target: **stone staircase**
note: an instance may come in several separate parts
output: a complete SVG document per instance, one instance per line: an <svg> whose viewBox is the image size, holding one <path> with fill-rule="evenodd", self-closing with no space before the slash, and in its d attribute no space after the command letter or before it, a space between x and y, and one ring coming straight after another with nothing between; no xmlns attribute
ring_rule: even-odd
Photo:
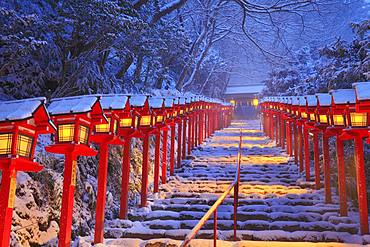
<svg viewBox="0 0 370 247"><path fill-rule="evenodd" d="M339 217L339 204L325 204L322 190L317 191L311 188L310 184L304 183L296 167L281 149L274 147L274 143L267 139L259 129L259 121L248 121L244 122L234 122L232 126L216 133L210 140L192 152L192 156L188 158L167 184L161 186L161 192L151 199L149 208L132 210L129 214L128 220L114 220L106 222L105 238L138 238L142 239L165 238L183 240L188 232L197 224L199 220L223 192L234 178L236 169L236 159L239 136L239 128L243 127L243 159L241 171L241 184L239 194L237 233L239 240L281 241L341 242L360 243L367 243L366 236L357 236L359 227L356 214L350 211L350 217ZM218 239L233 240L233 192L218 209ZM198 234L196 238L208 239L213 238L213 220L209 220ZM334 196L332 201L337 202L338 198Z"/></svg>

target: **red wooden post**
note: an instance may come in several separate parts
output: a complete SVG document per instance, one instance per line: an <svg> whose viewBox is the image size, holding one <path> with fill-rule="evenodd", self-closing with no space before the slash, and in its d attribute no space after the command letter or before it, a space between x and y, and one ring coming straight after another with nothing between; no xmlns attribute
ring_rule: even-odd
<svg viewBox="0 0 370 247"><path fill-rule="evenodd" d="M182 153L181 148L182 150L182 121L181 119L178 123L178 127L177 129L178 133L178 137L177 142L178 142L177 155L177 168L180 168L181 167Z"/></svg>
<svg viewBox="0 0 370 247"><path fill-rule="evenodd" d="M287 154L290 156L292 156L292 139L290 121L288 121L286 125L286 129L287 141Z"/></svg>
<svg viewBox="0 0 370 247"><path fill-rule="evenodd" d="M295 125L293 125L294 137L294 161L297 166L298 164L298 155L299 157L298 150L299 150L298 145L298 133L297 126Z"/></svg>
<svg viewBox="0 0 370 247"><path fill-rule="evenodd" d="M314 155L314 161L315 179L315 189L320 189L320 170L319 153L319 149L318 136L317 132L313 132L313 137Z"/></svg>
<svg viewBox="0 0 370 247"><path fill-rule="evenodd" d="M192 144L192 125L193 127L191 112L188 117L188 132L187 145L188 143L187 151L187 155L190 155L191 154Z"/></svg>
<svg viewBox="0 0 370 247"><path fill-rule="evenodd" d="M279 133L280 127L280 119L279 114L276 114L276 120L275 118L276 123L274 124L276 124L275 129L275 138L276 146L281 146L280 143L280 131Z"/></svg>
<svg viewBox="0 0 370 247"><path fill-rule="evenodd" d="M355 157L356 167L357 187L357 191L359 208L360 220L360 228L361 234L369 234L368 211L366 188L365 166L364 159L363 145L362 138L359 136L355 136L354 140L355 142Z"/></svg>
<svg viewBox="0 0 370 247"><path fill-rule="evenodd" d="M60 225L60 229L58 247L69 247L71 242L71 236L72 218L74 202L74 192L76 183L77 167L77 158L76 154L72 153L65 153L65 162L63 186L62 204L61 208Z"/></svg>
<svg viewBox="0 0 370 247"><path fill-rule="evenodd" d="M274 127L275 123L274 125L275 120L274 122L275 119L272 113L270 113L270 136L271 140L274 140L274 132L275 126Z"/></svg>
<svg viewBox="0 0 370 247"><path fill-rule="evenodd" d="M105 214L106 192L107 181L108 167L108 143L101 143L100 146L98 173L98 189L97 194L96 215L96 219L94 237L94 243L102 243L104 238L104 220Z"/></svg>
<svg viewBox="0 0 370 247"><path fill-rule="evenodd" d="M160 161L160 140L161 136L160 134L160 130L158 130L155 134L155 151L154 170L154 187L153 189L154 193L157 193L159 189L159 179Z"/></svg>
<svg viewBox="0 0 370 247"><path fill-rule="evenodd" d="M329 147L329 137L324 134L323 133L322 138L323 155L324 169L324 175L325 201L326 203L330 203L332 202L331 193L330 171L330 166Z"/></svg>
<svg viewBox="0 0 370 247"><path fill-rule="evenodd" d="M303 153L304 152L303 147L303 140L302 131L302 127L300 124L298 127L297 125L298 135L298 142L299 162L300 172L303 172L304 168Z"/></svg>
<svg viewBox="0 0 370 247"><path fill-rule="evenodd" d="M163 133L162 151L162 184L165 184L167 179L166 180L167 166L167 146L168 130L164 128Z"/></svg>
<svg viewBox="0 0 370 247"><path fill-rule="evenodd" d="M346 185L346 174L345 170L344 157L343 142L338 135L336 139L337 159L338 180L339 199L340 203L340 215L342 216L346 216L348 215L347 206Z"/></svg>
<svg viewBox="0 0 370 247"><path fill-rule="evenodd" d="M176 125L174 124L170 126L171 130L171 134L170 147L170 175L172 176L174 175L174 171L175 155L175 140L176 128L175 130Z"/></svg>
<svg viewBox="0 0 370 247"><path fill-rule="evenodd" d="M285 123L283 115L281 118L280 127L280 141L282 149L285 149Z"/></svg>
<svg viewBox="0 0 370 247"><path fill-rule="evenodd" d="M199 110L201 111L199 115L199 136L198 134L199 138L199 145L203 143L204 131L204 115L203 111L205 110Z"/></svg>
<svg viewBox="0 0 370 247"><path fill-rule="evenodd" d="M186 157L186 152L187 144L186 146L187 142L186 143L187 139L187 117L184 117L182 124L183 123L182 131L183 129L182 134L183 134L182 141L183 142L182 145L183 145L182 148L182 159L185 159Z"/></svg>
<svg viewBox="0 0 370 247"><path fill-rule="evenodd" d="M17 173L15 169L4 169L2 172L2 176L0 194L0 218L1 222L0 227L0 247L10 247L10 235L12 223L12 216L15 198L16 186L16 175Z"/></svg>
<svg viewBox="0 0 370 247"><path fill-rule="evenodd" d="M148 183L148 179L149 159L149 135L148 133L144 133L143 142L143 149L142 172L142 177L141 196L141 202L140 206L143 207L147 206L147 201Z"/></svg>
<svg viewBox="0 0 370 247"><path fill-rule="evenodd" d="M196 120L196 115L193 114L192 117L191 133L191 150L193 150L196 145L196 135L195 137L196 129L195 131L197 121Z"/></svg>
<svg viewBox="0 0 370 247"><path fill-rule="evenodd" d="M127 139L126 137L123 147L122 168L121 194L120 203L120 207L119 218L122 219L127 219L128 203L129 182L130 174L130 157L131 139L129 136Z"/></svg>
<svg viewBox="0 0 370 247"><path fill-rule="evenodd" d="M309 144L309 131L305 126L303 130L304 132L304 136L303 134L304 142L304 152L305 170L305 175L307 183L309 180L310 182L310 161Z"/></svg>

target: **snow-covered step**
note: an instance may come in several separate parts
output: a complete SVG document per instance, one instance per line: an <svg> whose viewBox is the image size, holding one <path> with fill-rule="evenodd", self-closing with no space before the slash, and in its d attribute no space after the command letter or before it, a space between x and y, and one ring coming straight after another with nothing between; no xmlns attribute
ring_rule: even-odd
<svg viewBox="0 0 370 247"><path fill-rule="evenodd" d="M244 128L243 156L241 169L237 218L238 238L242 240L281 241L346 242L366 243L365 239L358 235L359 224L356 217L339 217L339 204L324 204L324 190L313 190L314 182L306 182L303 175L299 174L299 167L292 163L285 153L277 147L260 132L256 123L247 121ZM239 125L218 132L204 144L192 151L192 155L182 163L181 168L175 170L175 177L170 177L167 184L161 186L161 191L155 197L150 198L150 206L144 210L131 210L127 221L117 220L109 221L105 236L109 238L139 238L143 239L164 238L183 240L186 236L234 179L236 168L237 141L239 137ZM226 240L233 240L234 197L232 191L217 210L219 237ZM206 223L197 237L205 239L213 239L213 215ZM333 195L333 201L337 203L338 197ZM357 215L351 208L350 215Z"/></svg>

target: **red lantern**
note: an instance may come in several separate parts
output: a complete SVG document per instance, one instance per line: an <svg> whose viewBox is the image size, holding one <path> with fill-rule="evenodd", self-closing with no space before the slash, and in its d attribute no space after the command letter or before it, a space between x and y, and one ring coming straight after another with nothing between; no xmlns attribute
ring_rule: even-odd
<svg viewBox="0 0 370 247"><path fill-rule="evenodd" d="M160 159L160 146L161 130L168 130L166 123L166 111L164 103L164 98L154 97L153 97L149 99L149 104L152 111L154 115L156 123L155 126L155 150L154 171L154 193L157 193L159 189L159 181ZM162 178L163 176L163 169L162 171Z"/></svg>
<svg viewBox="0 0 370 247"><path fill-rule="evenodd" d="M352 89L341 89L337 90L330 91L331 97L330 125L327 129L327 132L331 135L336 135L337 164L338 180L338 185L340 205L340 212L341 216L348 216L347 207L346 184L346 175L344 161L343 139L340 137L346 124L346 109L350 107L350 105L354 106L356 99L355 91Z"/></svg>
<svg viewBox="0 0 370 247"><path fill-rule="evenodd" d="M71 241L71 232L72 218L74 199L74 189L76 184L77 172L77 156L94 156L98 153L89 146L90 142L90 135L96 124L108 123L107 119L104 115L99 100L101 96L91 95L81 96L53 99L48 109L49 112L52 116L53 120L57 127L57 134L55 138L55 144L45 148L49 152L65 155L65 164L63 186L62 205L60 223L59 246L69 246Z"/></svg>
<svg viewBox="0 0 370 247"><path fill-rule="evenodd" d="M331 98L330 94L320 93L316 95L317 99L316 118L316 123L315 128L321 131L322 135L322 142L323 158L324 178L325 200L326 203L331 203L331 196L330 173L330 168L329 145L329 137L331 136L330 132L326 131L326 130L330 123Z"/></svg>
<svg viewBox="0 0 370 247"><path fill-rule="evenodd" d="M129 187L130 169L130 159L131 139L134 137L139 135L137 127L139 117L139 113L133 110L130 102L133 101L133 105L139 105L146 101L147 96L140 95L131 100L131 95L123 95L120 97L126 96L127 98L126 102L123 108L117 112L119 116L119 123L118 134L124 141L122 161L122 167L121 192L120 205L119 218L123 219L127 218L128 200Z"/></svg>
<svg viewBox="0 0 370 247"><path fill-rule="evenodd" d="M99 124L95 126L92 132L91 139L92 142L99 144L100 148L98 174L98 185L96 209L94 241L95 244L103 242L104 230L104 217L106 197L106 190L108 166L108 145L123 145L123 142L118 134L120 125L124 122L124 118L119 117L123 115L124 111L128 111L127 106L129 108L128 97L124 95L117 95L114 94L110 95L102 95L101 101L101 105L108 120L108 123Z"/></svg>
<svg viewBox="0 0 370 247"><path fill-rule="evenodd" d="M143 139L143 148L142 171L142 178L141 197L141 201L140 206L143 207L147 206L148 179L149 159L149 138L150 134L152 134L155 129L156 120L150 108L149 103L149 96L145 95L133 95L130 99L130 104L134 111L138 114L137 123L138 135L135 136Z"/></svg>
<svg viewBox="0 0 370 247"><path fill-rule="evenodd" d="M351 105L347 105L346 110L346 126L347 128L343 130L341 137L346 138L346 136L350 136L354 139L355 145L356 176L357 182L357 190L359 210L360 220L360 226L361 234L369 234L368 215L368 210L366 190L366 184L365 167L363 145L363 139L368 137L369 116L370 94L369 96L370 82L362 82L353 84L355 90L356 96L356 101L355 108Z"/></svg>
<svg viewBox="0 0 370 247"><path fill-rule="evenodd" d="M182 97L179 97L176 103L176 112L174 115L174 117L176 117L175 123L177 124L178 139L177 140L178 144L177 153L177 168L180 168L181 166L181 162L183 153L182 149L183 143L183 139L182 139L184 134L181 132L184 132L186 136L185 128L184 130L183 127L183 122L186 116L185 117L185 113L186 105L185 107L186 102L186 98Z"/></svg>
<svg viewBox="0 0 370 247"><path fill-rule="evenodd" d="M43 167L34 161L34 153L39 133L40 134L55 133L55 127L51 121L44 105L45 98L30 99L0 102L0 170L2 170L2 176L0 190L0 247L9 247L11 226L12 224L12 214L15 200L16 182L17 171L34 172L40 171Z"/></svg>

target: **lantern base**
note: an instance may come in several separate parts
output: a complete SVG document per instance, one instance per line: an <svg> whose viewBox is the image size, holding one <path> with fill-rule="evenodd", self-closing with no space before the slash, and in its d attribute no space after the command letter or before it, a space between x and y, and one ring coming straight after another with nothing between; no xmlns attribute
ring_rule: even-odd
<svg viewBox="0 0 370 247"><path fill-rule="evenodd" d="M69 154L73 153L77 155L90 156L96 156L98 152L95 150L86 145L82 144L73 144L67 143L69 144L62 143L64 144L60 143L59 144L55 144L50 146L45 147L45 149L47 152L59 154Z"/></svg>
<svg viewBox="0 0 370 247"><path fill-rule="evenodd" d="M44 168L39 163L31 161L27 159L21 158L6 158L4 159L0 159L0 170L13 169L17 171L32 172L38 172L42 170Z"/></svg>

